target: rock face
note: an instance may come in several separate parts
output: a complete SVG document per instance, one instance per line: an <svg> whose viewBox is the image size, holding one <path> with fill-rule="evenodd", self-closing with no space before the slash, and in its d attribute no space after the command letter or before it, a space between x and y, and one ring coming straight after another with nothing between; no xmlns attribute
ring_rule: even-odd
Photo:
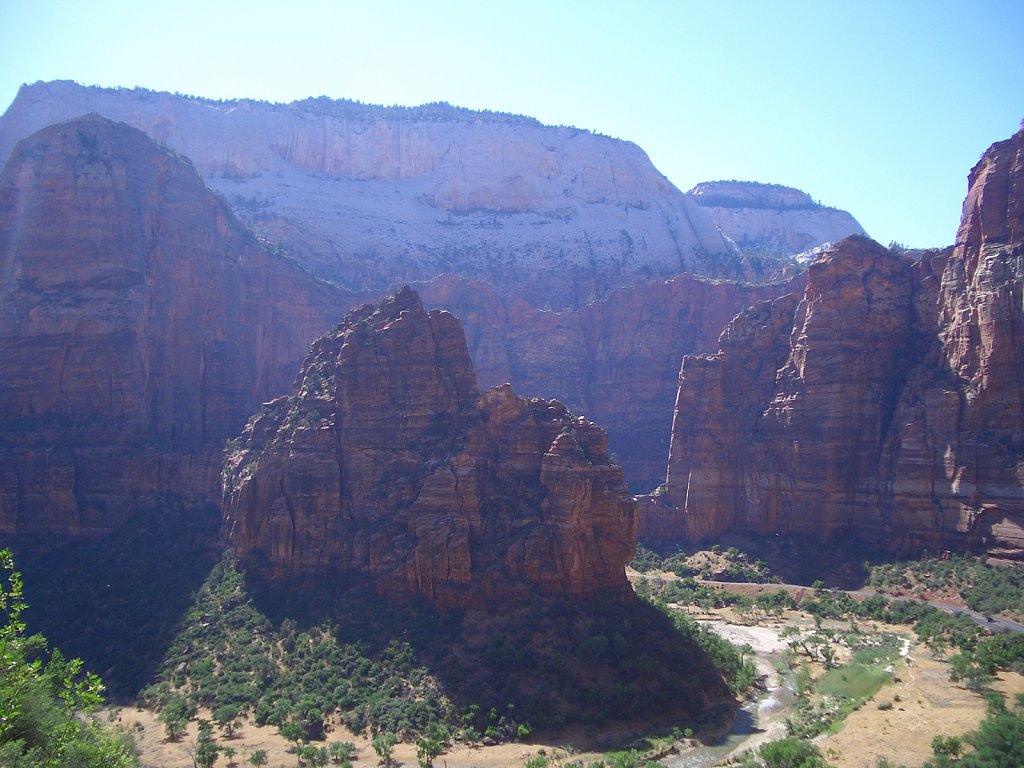
<svg viewBox="0 0 1024 768"><path fill-rule="evenodd" d="M680 275L668 281L621 289L579 310L560 312L541 311L520 299L501 297L487 284L450 277L416 285L426 305L449 309L462 323L481 388L510 382L518 393L552 397L601 424L608 432L609 444L634 492L648 491L663 483L678 379L678 364L684 354L715 351L721 330L734 315L751 304L803 288L802 273L785 284L753 286Z"/></svg>
<svg viewBox="0 0 1024 768"><path fill-rule="evenodd" d="M785 186L752 182L718 181L701 183L687 193L708 213L716 226L742 251L751 255L778 256L803 253L824 243L833 243L851 235L865 235L864 230L852 215L845 211L820 205L804 192Z"/></svg>
<svg viewBox="0 0 1024 768"><path fill-rule="evenodd" d="M274 401L249 421L239 447L225 466L225 535L241 558L268 574L295 576L351 571L371 577L381 592L393 597L421 597L441 608L477 606L539 593L578 596L601 594L624 597L630 593L623 570L635 543L635 512L618 467L609 461L604 431L554 401L518 398L507 384L479 394L461 326L447 311L425 312L416 293L407 289L380 304L353 311L339 327L316 342L303 365L292 396Z"/></svg>
<svg viewBox="0 0 1024 768"><path fill-rule="evenodd" d="M243 219L268 241L281 244L314 273L352 289L384 291L397 284L451 274L489 283L499 295L520 297L535 307L579 308L622 287L666 279L682 272L716 277L755 280L781 274L789 260L762 252L749 258L729 243L761 234L720 232L708 210L669 183L636 145L575 129L548 127L526 117L469 111L438 103L411 109L378 107L322 98L279 105L244 100L219 102L140 90L87 88L66 81L25 86L0 122L0 158L20 138L46 125L92 111L129 123L191 159L209 185L221 192ZM814 230L809 225L786 229L785 238L804 240L793 233Z"/></svg>
<svg viewBox="0 0 1024 768"><path fill-rule="evenodd" d="M285 390L309 341L345 311L352 301L343 291L317 281L288 260L275 255L240 225L228 207L208 190L189 163L133 128L92 115L43 130L16 146L0 178L0 362L0 532L70 534L108 531L134 512L172 493L190 503L218 501L222 443L239 430L257 403Z"/></svg>
<svg viewBox="0 0 1024 768"><path fill-rule="evenodd" d="M718 354L686 357L682 365L665 493L646 501L640 536L655 539L706 538L731 530L857 535L892 548L990 546L1024 547L1024 236L1024 131L993 146L971 172L969 191L954 249L928 253L915 264L863 238L848 238L812 264L804 294L759 305L737 316L723 335Z"/></svg>

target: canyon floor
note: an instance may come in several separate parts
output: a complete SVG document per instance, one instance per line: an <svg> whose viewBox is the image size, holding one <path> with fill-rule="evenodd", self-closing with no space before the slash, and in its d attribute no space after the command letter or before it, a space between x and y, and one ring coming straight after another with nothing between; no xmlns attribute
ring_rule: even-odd
<svg viewBox="0 0 1024 768"><path fill-rule="evenodd" d="M848 716L839 732L815 740L834 768L873 768L880 757L909 768L919 766L931 756L931 740L936 735L962 735L977 727L986 713L983 696L949 681L947 662L933 655L914 635L909 627L865 622L860 625L861 632L892 633L904 639L904 654L893 672L894 681L882 687L873 698ZM735 644L750 644L757 656L757 666L770 690L788 683L777 671L780 654L787 646L779 634L789 625L806 631L815 627L810 614L788 610L779 618L763 619L753 626L729 608L703 612L690 607L689 613ZM477 746L456 745L434 762L440 768L501 768L524 765L530 758L546 757L552 767L574 762L588 765L603 758L599 753L581 753L572 748L572 734L566 734L558 741ZM187 736L176 742L168 742L154 712L133 708L112 709L110 717L133 735L145 768L193 768L190 749L196 738L196 722L191 722ZM730 756L785 736L786 707L773 700L751 708L756 713L751 735L736 747L705 750L694 741L682 740L663 762L667 766L722 764ZM235 749L231 761L222 754L219 766L246 766L254 750L266 750L271 768L299 765L292 747L273 727L260 727L246 721L232 739L218 738L219 745ZM379 763L369 740L333 723L327 741L347 741L356 745L355 765L370 767ZM990 687L1010 697L1024 691L1024 675L1003 672ZM417 766L414 744L398 744L393 757L399 766ZM827 621L821 626L838 630L849 628L849 622Z"/></svg>

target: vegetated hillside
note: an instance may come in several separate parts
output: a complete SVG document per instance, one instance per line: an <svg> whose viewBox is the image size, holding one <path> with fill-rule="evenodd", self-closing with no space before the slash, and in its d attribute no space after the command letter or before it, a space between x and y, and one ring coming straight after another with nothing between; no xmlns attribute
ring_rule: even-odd
<svg viewBox="0 0 1024 768"><path fill-rule="evenodd" d="M728 278L762 280L785 273L790 260L760 251L753 261L733 247L701 206L666 180L636 145L573 128L544 126L530 118L462 110L439 103L411 109L379 107L318 98L277 105L243 99L221 102L143 90L87 88L65 81L24 86L0 123L0 157L19 139L48 124L93 111L129 123L191 159L202 174L264 238L281 244L317 274L352 289L383 291L400 282L427 280L445 272L488 282L500 293L524 298L536 307L576 308L619 287L664 279L682 272ZM827 224L811 229L833 241L849 231Z"/></svg>
<svg viewBox="0 0 1024 768"><path fill-rule="evenodd" d="M741 665L739 654L704 637L691 626L676 626L665 614L645 603L539 597L531 602L469 611L440 612L418 601L396 604L379 598L370 584L360 579L263 583L241 573L228 557L211 573L166 657L160 683L144 691L144 700L161 709L205 707L224 716L248 710L257 724L298 725L303 738L320 739L327 720L338 718L355 733L395 733L406 740L442 728L460 741L506 740L584 726L579 745L600 741L606 727L620 734L720 723L731 715L736 704L722 674L732 677ZM709 652L724 669L715 670Z"/></svg>
<svg viewBox="0 0 1024 768"><path fill-rule="evenodd" d="M189 162L134 129L92 114L39 132L17 145L0 177L0 383L0 530L10 533L89 534L114 529L134 513L162 503L167 495L195 504L217 503L223 441L236 434L259 403L286 390L310 339L330 326L351 304L349 293L316 279L254 237L206 187Z"/></svg>
<svg viewBox="0 0 1024 768"><path fill-rule="evenodd" d="M1024 547L1024 490L1019 469L1023 464L1024 376L1024 135L1023 131L991 147L972 171L956 245L950 250L928 252L916 263L863 237L852 237L823 252L811 265L804 294L759 304L737 316L722 335L718 354L683 358L666 489L643 509L640 537L652 539L713 538L728 530L810 534L824 538L857 536L893 549L1004 547L1019 557Z"/></svg>

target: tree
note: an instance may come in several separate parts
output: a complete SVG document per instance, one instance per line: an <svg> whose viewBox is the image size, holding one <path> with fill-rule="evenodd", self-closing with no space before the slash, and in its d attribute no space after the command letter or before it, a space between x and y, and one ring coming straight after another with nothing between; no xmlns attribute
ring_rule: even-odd
<svg viewBox="0 0 1024 768"><path fill-rule="evenodd" d="M287 740L293 743L297 749L298 742L302 740L304 735L302 726L293 721L289 721L280 726L279 730L281 735Z"/></svg>
<svg viewBox="0 0 1024 768"><path fill-rule="evenodd" d="M0 630L0 765L16 765L25 768L73 765L77 768L129 768L139 764L119 734L81 715L91 711L102 702L102 683L96 675L83 673L83 662L79 659L68 660L57 650L52 651L48 663L42 661L48 644L41 635L29 635L21 614L27 609L21 574L14 570L13 555L7 550L0 550L0 619L4 622Z"/></svg>
<svg viewBox="0 0 1024 768"><path fill-rule="evenodd" d="M434 759L443 753L444 748L442 743L434 738L424 737L417 740L417 759L422 768L432 768Z"/></svg>
<svg viewBox="0 0 1024 768"><path fill-rule="evenodd" d="M254 768L261 768L267 765L268 759L268 755L267 750L259 749L256 750L249 756L248 761Z"/></svg>
<svg viewBox="0 0 1024 768"><path fill-rule="evenodd" d="M329 752L331 759L340 764L350 762L352 756L355 751L355 745L350 742L332 742L328 747Z"/></svg>
<svg viewBox="0 0 1024 768"><path fill-rule="evenodd" d="M932 741L932 750L935 755L945 755L955 760L959 758L963 751L963 740L955 736L942 737L944 736L935 736Z"/></svg>
<svg viewBox="0 0 1024 768"><path fill-rule="evenodd" d="M393 733L384 733L375 737L372 742L372 746L375 752L378 756L382 764L387 765L391 763L394 747L398 740Z"/></svg>
<svg viewBox="0 0 1024 768"><path fill-rule="evenodd" d="M235 705L225 705L218 708L213 714L213 719L221 729L225 737L229 739L233 737L235 733L240 726L238 719L239 715L239 708Z"/></svg>

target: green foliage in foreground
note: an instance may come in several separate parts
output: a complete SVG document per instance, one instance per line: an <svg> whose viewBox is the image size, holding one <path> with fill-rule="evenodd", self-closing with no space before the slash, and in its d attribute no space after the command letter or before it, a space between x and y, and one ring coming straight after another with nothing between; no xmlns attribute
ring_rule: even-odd
<svg viewBox="0 0 1024 768"><path fill-rule="evenodd" d="M3 580L0 584L0 610L5 624L0 630L0 764L6 768L128 768L139 765L131 748L117 733L81 715L89 712L101 703L102 684L96 675L82 675L82 661L65 659L59 651L54 650L45 664L42 657L46 649L46 640L40 635L27 636L22 614L26 607L20 573L14 570L13 557L7 549L0 552L0 567L3 571Z"/></svg>

